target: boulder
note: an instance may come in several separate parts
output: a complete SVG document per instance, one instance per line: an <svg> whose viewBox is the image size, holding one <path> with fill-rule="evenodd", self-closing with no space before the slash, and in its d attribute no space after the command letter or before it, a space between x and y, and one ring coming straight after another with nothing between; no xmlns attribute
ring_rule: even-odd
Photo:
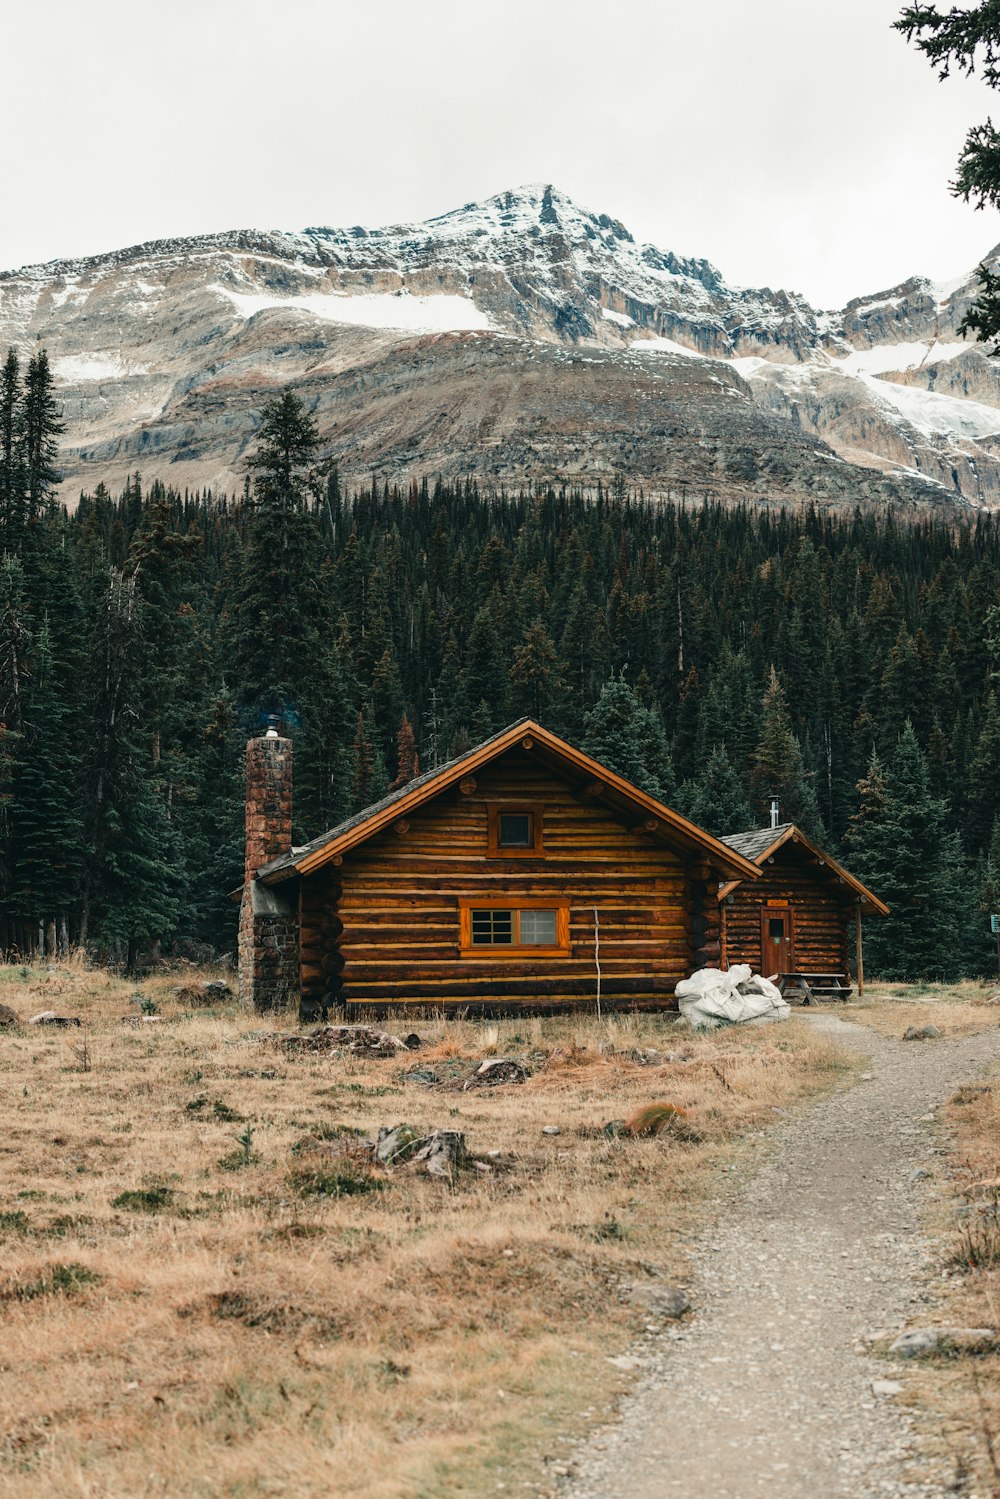
<svg viewBox="0 0 1000 1499"><path fill-rule="evenodd" d="M0 1004L0 1028L16 1026L20 1023L19 1018L13 1010L4 1005Z"/></svg>
<svg viewBox="0 0 1000 1499"><path fill-rule="evenodd" d="M633 1283L626 1288L629 1299L641 1305L646 1314L671 1319L678 1319L690 1309L691 1304L689 1295L682 1287L652 1283Z"/></svg>
<svg viewBox="0 0 1000 1499"><path fill-rule="evenodd" d="M383 1165L400 1164L412 1157L425 1138L419 1130L405 1122L392 1127L380 1127L375 1148L375 1160Z"/></svg>
<svg viewBox="0 0 1000 1499"><path fill-rule="evenodd" d="M81 1026L81 1018L61 1016L54 1011L48 1010L39 1013L29 1019L28 1024L35 1025L50 1025L66 1027L72 1025Z"/></svg>
<svg viewBox="0 0 1000 1499"><path fill-rule="evenodd" d="M456 1174L466 1163L467 1156L464 1134L457 1131L437 1131L427 1137L411 1159L421 1162L428 1174L440 1177L452 1182Z"/></svg>
<svg viewBox="0 0 1000 1499"><path fill-rule="evenodd" d="M938 1354L975 1354L993 1351L997 1345L997 1334L993 1329L945 1326L915 1329L902 1334L891 1344L889 1352L903 1358L910 1358Z"/></svg>
<svg viewBox="0 0 1000 1499"><path fill-rule="evenodd" d="M415 1083L427 1087L434 1087L440 1084L440 1077L432 1068L415 1068L404 1074L403 1083Z"/></svg>
<svg viewBox="0 0 1000 1499"><path fill-rule="evenodd" d="M908 1027L903 1035L902 1040L922 1040L940 1038L942 1034L941 1030L931 1023L922 1027L912 1026Z"/></svg>
<svg viewBox="0 0 1000 1499"><path fill-rule="evenodd" d="M229 985L222 980L213 980L181 985L174 990L175 996L181 1003L191 1006L209 1006L229 1002L233 997L233 992ZM141 996L133 996L134 1000L141 1000Z"/></svg>

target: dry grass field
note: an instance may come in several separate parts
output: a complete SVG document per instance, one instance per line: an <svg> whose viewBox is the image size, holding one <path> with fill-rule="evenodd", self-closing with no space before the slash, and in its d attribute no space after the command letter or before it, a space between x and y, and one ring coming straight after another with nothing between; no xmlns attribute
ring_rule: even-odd
<svg viewBox="0 0 1000 1499"><path fill-rule="evenodd" d="M843 1007L842 1012L848 1019L871 1026L885 1036L901 1037L908 1027L934 1024L946 1036L960 1036L978 1033L996 1027L1000 1010L989 998L998 991L996 981L986 982L969 980L954 984L934 983L913 984L868 983L864 997Z"/></svg>
<svg viewBox="0 0 1000 1499"><path fill-rule="evenodd" d="M936 1227L941 1248L941 1281L933 1322L955 1326L1000 1328L1000 1068L994 1068L980 1084L959 1088L940 1115L948 1130L948 1154L942 1159ZM992 1355L927 1361L916 1366L913 1394L919 1406L934 1414L935 1444L950 1454L958 1472L967 1475L967 1492L1000 1496L1000 1352Z"/></svg>
<svg viewBox="0 0 1000 1499"><path fill-rule="evenodd" d="M856 1064L802 1020L694 1037L670 1016L419 1022L422 1049L386 1059L290 1052L232 1004L205 1010L176 997L177 974L134 985L74 963L56 968L0 968L0 999L24 1020L44 1008L84 1017L80 1030L21 1026L0 1032L0 1491L12 1498L136 1499L140 1496L359 1495L416 1499L546 1489L556 1430L576 1434L611 1407L630 1375L612 1362L650 1319L627 1291L637 1281L684 1282L686 1247L721 1171L799 1100L848 1081ZM461 1130L474 1160L450 1183L427 1176L417 1163L375 1168L363 1139L405 1120L419 1131ZM671 1129L644 1139L603 1129L658 1100L688 1111ZM465 1086L476 1065L490 1055L522 1058L528 1081L496 1087ZM146 1022L131 997L137 988L160 1017Z"/></svg>

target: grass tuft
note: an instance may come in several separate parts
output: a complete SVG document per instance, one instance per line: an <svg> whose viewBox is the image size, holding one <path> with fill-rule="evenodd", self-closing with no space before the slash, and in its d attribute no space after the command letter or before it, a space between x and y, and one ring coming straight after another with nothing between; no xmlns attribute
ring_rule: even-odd
<svg viewBox="0 0 1000 1499"><path fill-rule="evenodd" d="M112 1199L111 1207L138 1212L157 1213L171 1206L174 1196L173 1189L161 1184L146 1188L130 1189L123 1191Z"/></svg>

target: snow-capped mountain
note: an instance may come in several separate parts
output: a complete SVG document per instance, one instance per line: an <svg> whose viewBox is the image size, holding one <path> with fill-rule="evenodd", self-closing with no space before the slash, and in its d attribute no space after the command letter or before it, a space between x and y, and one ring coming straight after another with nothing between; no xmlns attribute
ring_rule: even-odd
<svg viewBox="0 0 1000 1499"><path fill-rule="evenodd" d="M154 243L84 260L60 261L0 275L0 347L48 348L64 405L67 492L104 480L114 486L131 470L179 484L238 490L260 405L277 388L291 383L311 405L348 478L473 473L504 484L562 479L589 484L617 475L648 492L733 497L810 497L824 503L890 499L1000 506L1000 374L978 346L961 341L956 330L975 292L973 273L946 287L918 279L822 313L794 293L729 286L712 265L638 243L620 222L582 209L550 186L498 194L421 224L281 233L240 232Z"/></svg>

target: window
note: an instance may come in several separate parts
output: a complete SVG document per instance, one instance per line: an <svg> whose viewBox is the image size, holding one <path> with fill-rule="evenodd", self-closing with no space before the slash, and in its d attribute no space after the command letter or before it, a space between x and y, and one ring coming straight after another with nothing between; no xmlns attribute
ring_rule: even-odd
<svg viewBox="0 0 1000 1499"><path fill-rule="evenodd" d="M463 952L485 955L499 948L527 954L531 952L549 955L569 955L569 915L567 907L534 903L520 907L476 904L470 902L460 907L461 947Z"/></svg>
<svg viewBox="0 0 1000 1499"><path fill-rule="evenodd" d="M488 827L487 852L489 856L501 858L539 858L544 856L543 839L543 808L538 806L492 806L487 807Z"/></svg>
<svg viewBox="0 0 1000 1499"><path fill-rule="evenodd" d="M531 848L533 844L533 815L529 812L506 813L501 811L498 816L498 847L503 848Z"/></svg>
<svg viewBox="0 0 1000 1499"><path fill-rule="evenodd" d="M496 909L472 909L471 914L471 941L473 945L491 945L512 944L514 940L515 920L518 913L512 910Z"/></svg>

